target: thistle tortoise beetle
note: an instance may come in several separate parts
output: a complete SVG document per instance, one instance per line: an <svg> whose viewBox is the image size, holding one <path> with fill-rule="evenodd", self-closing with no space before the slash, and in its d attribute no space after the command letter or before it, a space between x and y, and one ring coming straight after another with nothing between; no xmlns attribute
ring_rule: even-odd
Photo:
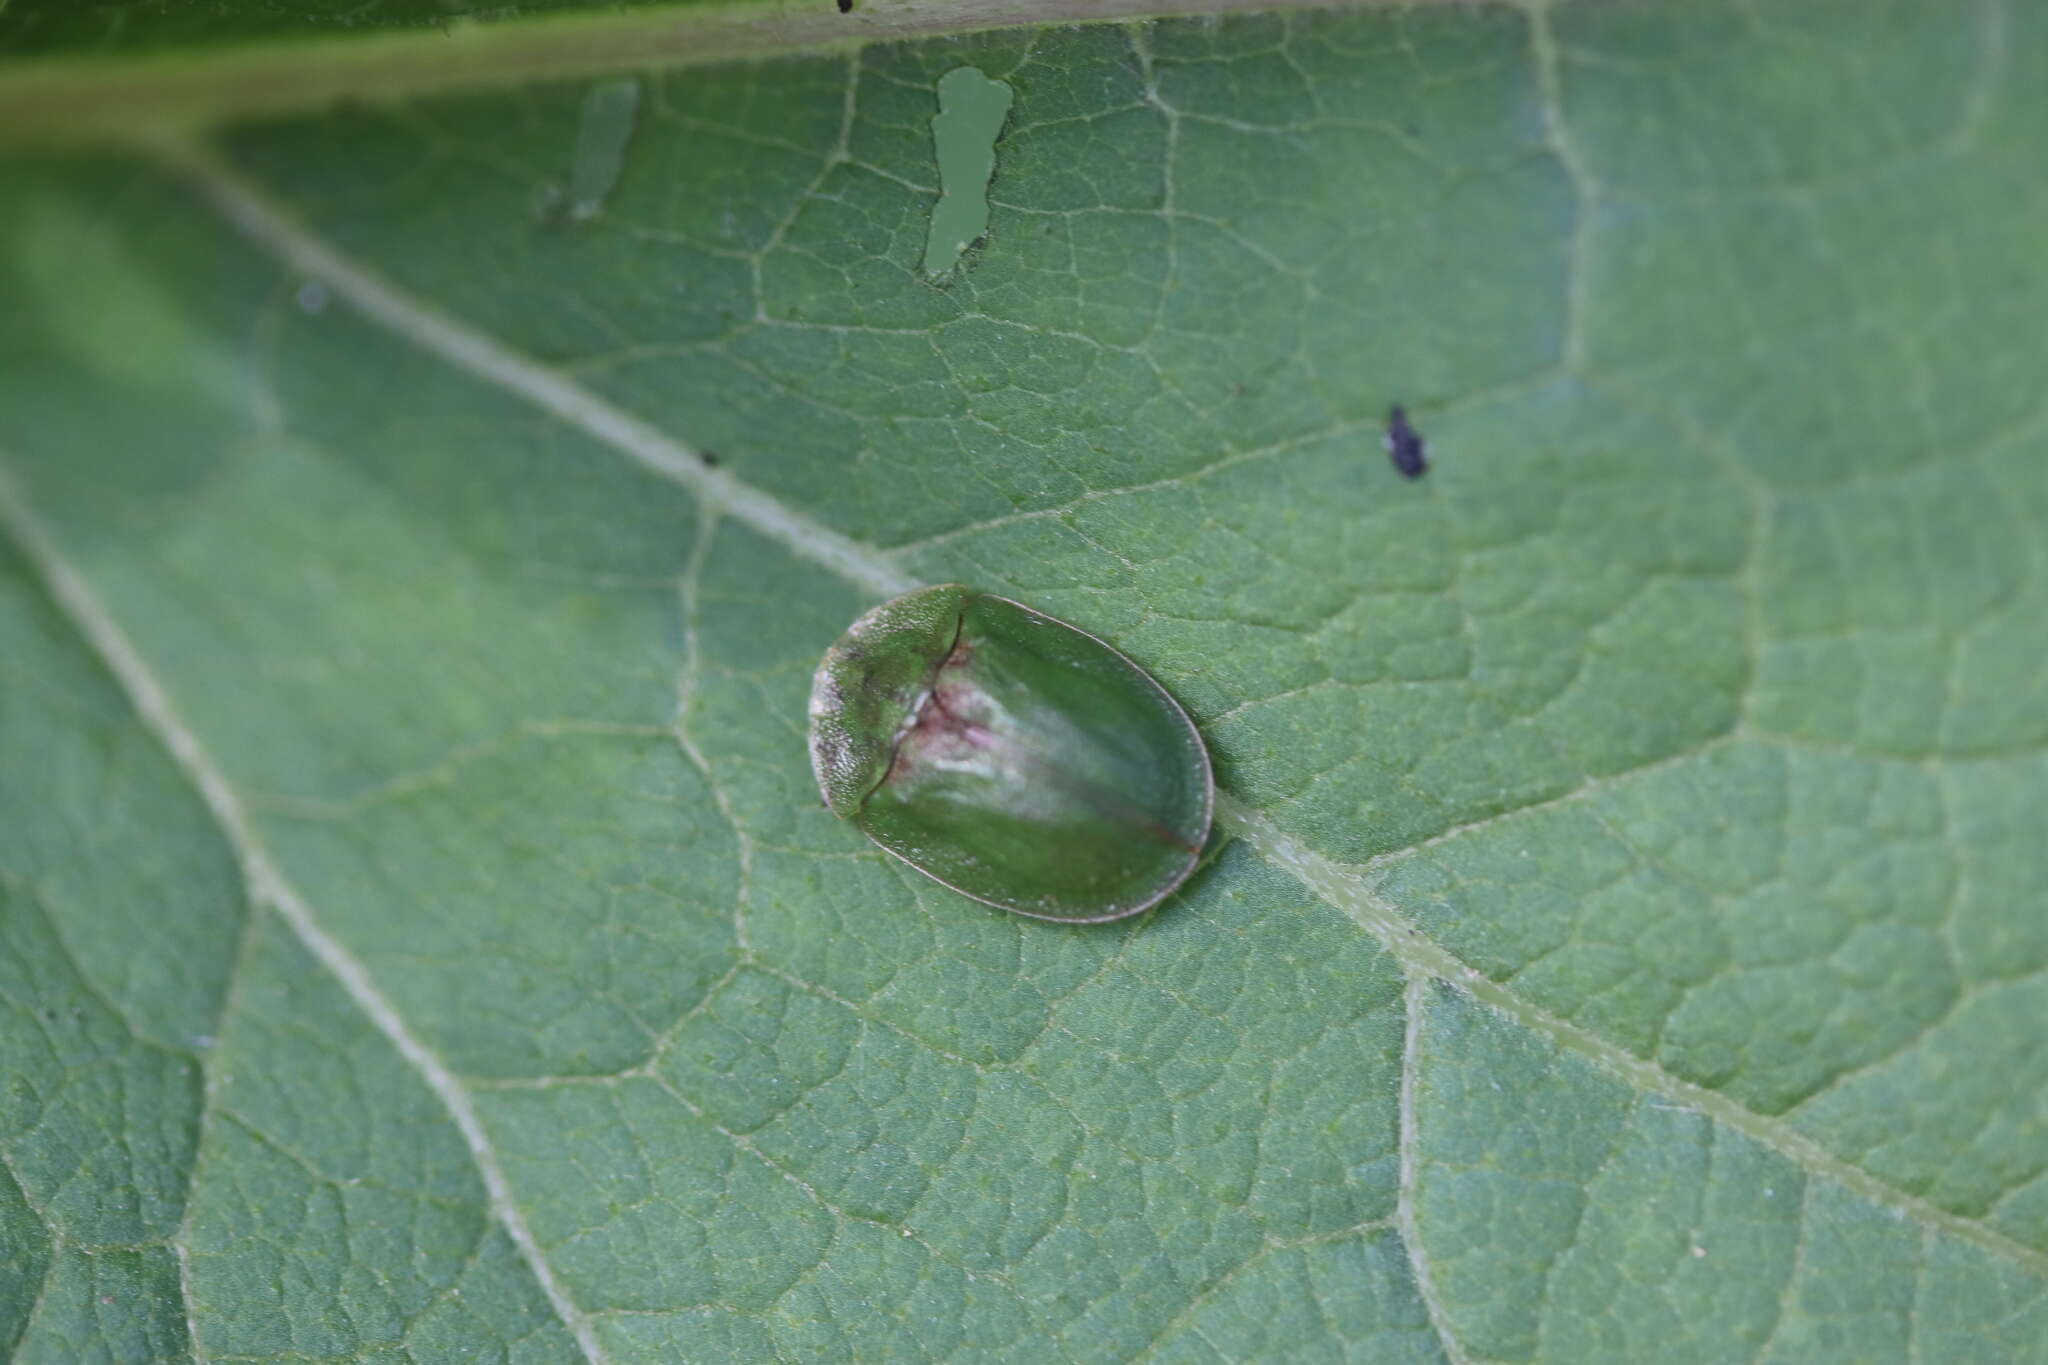
<svg viewBox="0 0 2048 1365"><path fill-rule="evenodd" d="M1146 671L1093 635L1007 599L948 583L902 595L862 615L827 652L815 676L809 707L812 766L826 804L885 850L931 878L974 899L1027 916L1076 923L1102 922L1140 913L1174 891L1194 869L1210 829L1214 786L1206 747L1185 712Z"/></svg>

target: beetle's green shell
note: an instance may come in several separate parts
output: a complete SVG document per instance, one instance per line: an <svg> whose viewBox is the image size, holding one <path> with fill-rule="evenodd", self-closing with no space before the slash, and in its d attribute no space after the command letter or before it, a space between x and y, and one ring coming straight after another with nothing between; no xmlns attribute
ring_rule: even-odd
<svg viewBox="0 0 2048 1365"><path fill-rule="evenodd" d="M945 584L900 596L861 617L827 653L815 677L810 706L812 764L827 805L886 850L933 878L980 901L1035 917L1074 922L1109 920L1140 912L1171 892L1192 871L1209 831L1213 794L1209 759L1199 735L1184 712L1149 675L1100 639L1008 600Z"/></svg>

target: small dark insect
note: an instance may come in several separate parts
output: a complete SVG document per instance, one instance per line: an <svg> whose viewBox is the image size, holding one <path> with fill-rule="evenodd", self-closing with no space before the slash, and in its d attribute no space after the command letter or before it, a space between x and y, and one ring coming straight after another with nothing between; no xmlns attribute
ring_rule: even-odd
<svg viewBox="0 0 2048 1365"><path fill-rule="evenodd" d="M853 7L853 0L837 0L837 7L839 12L843 14L850 13Z"/></svg>
<svg viewBox="0 0 2048 1365"><path fill-rule="evenodd" d="M699 451L701 461L706 468L717 468L721 463L721 457L711 451Z"/></svg>
<svg viewBox="0 0 2048 1365"><path fill-rule="evenodd" d="M1427 468L1424 438L1409 423L1404 408L1395 404L1389 411L1383 445L1397 471L1409 479L1420 477Z"/></svg>

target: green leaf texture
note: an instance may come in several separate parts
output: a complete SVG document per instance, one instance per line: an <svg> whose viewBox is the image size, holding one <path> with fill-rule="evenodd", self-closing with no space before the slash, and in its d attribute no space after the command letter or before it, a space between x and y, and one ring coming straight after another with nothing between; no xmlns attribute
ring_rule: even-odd
<svg viewBox="0 0 2048 1365"><path fill-rule="evenodd" d="M249 40L353 36L384 31L438 31L467 22L562 15L587 7L587 0L203 0L15 0L0 4L0 58L176 52ZM662 0L604 0L608 8L651 7Z"/></svg>
<svg viewBox="0 0 2048 1365"><path fill-rule="evenodd" d="M199 144L10 159L0 230L0 1352L27 1361L2030 1362L2048 1351L2048 446L2039 381L2048 358L2048 9L1800 3L1454 7L1020 30L646 74L617 178L595 215L564 215L587 79L228 124ZM803 747L809 671L857 611L914 583L956 580L1012 596L1114 642L1190 707L1218 760L1221 844L1185 890L1135 923L1073 929L962 901L887 859L819 806ZM966 64L1012 87L982 238L945 277L926 276L937 78ZM1378 447L1391 402L1427 435L1433 469L1403 481Z"/></svg>

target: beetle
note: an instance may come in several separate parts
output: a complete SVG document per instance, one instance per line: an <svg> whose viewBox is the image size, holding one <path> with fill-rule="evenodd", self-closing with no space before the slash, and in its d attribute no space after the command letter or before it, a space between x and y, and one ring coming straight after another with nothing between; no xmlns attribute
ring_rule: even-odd
<svg viewBox="0 0 2048 1365"><path fill-rule="evenodd" d="M904 594L860 616L826 653L815 675L809 708L811 761L821 794L834 814L851 821L873 842L920 872L969 897L1025 916L1074 923L1108 922L1147 910L1180 886L1197 865L1213 815L1213 774L1206 747L1189 716L1149 674L1101 639L1012 600L945 583Z"/></svg>

